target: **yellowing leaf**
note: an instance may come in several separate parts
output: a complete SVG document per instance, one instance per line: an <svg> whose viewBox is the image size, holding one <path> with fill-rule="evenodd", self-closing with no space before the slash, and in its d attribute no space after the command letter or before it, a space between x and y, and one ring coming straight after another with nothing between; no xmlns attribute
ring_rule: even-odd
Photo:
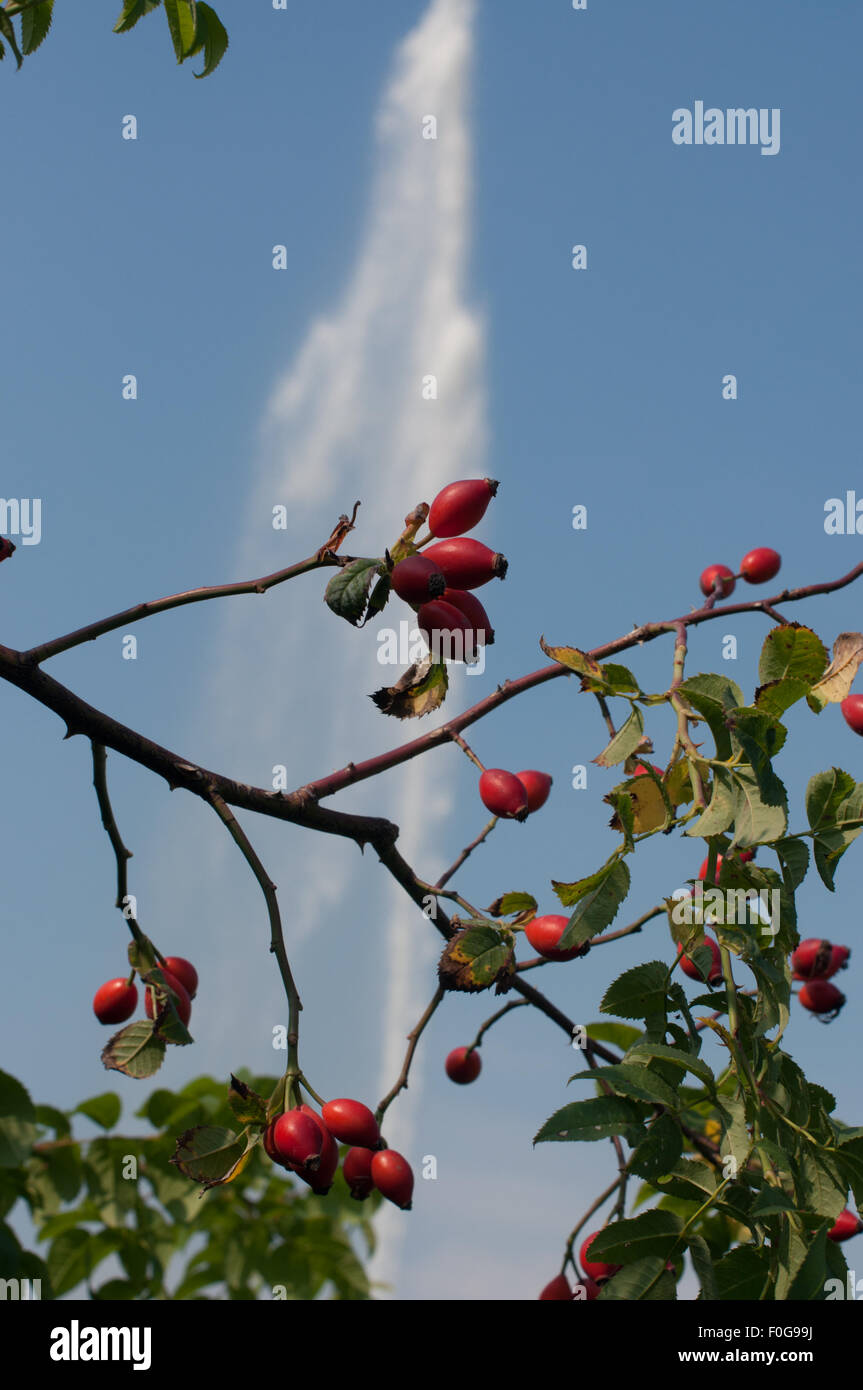
<svg viewBox="0 0 863 1390"><path fill-rule="evenodd" d="M851 632L839 634L834 644L832 660L823 677L810 690L810 703L821 708L828 703L838 703L846 698L863 659L863 634Z"/></svg>
<svg viewBox="0 0 863 1390"><path fill-rule="evenodd" d="M448 687L448 674L444 663L436 663L428 656L423 662L410 667L394 686L382 688L370 696L382 712L400 719L417 718L432 712L441 706L446 696Z"/></svg>

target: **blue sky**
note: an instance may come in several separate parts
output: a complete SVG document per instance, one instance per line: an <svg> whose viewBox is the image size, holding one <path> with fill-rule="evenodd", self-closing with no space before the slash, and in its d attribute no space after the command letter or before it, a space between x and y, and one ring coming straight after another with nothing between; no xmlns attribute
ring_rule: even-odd
<svg viewBox="0 0 863 1390"><path fill-rule="evenodd" d="M860 560L859 537L824 535L824 502L863 484L857 443L859 156L855 132L861 17L845 4L645 5L485 0L381 0L371 8L336 0L287 8L222 2L232 46L218 73L201 83L175 65L161 14L123 38L110 34L111 8L59 6L52 37L19 74L3 63L5 265L0 383L3 496L42 498L42 539L2 567L6 645L25 647L147 597L269 571L318 547L338 513L363 500L351 552L379 554L410 507L453 477L490 473L502 489L478 535L511 559L506 584L483 591L499 637L484 675L456 677L447 714L543 661L537 638L587 647L696 604L700 569L765 543L782 551L788 585L835 578ZM480 1082L456 1089L443 1077L443 1056L493 1010L492 1001L448 999L429 1028L414 1084L392 1111L391 1141L415 1161L434 1153L440 1177L421 1185L413 1214L387 1213L379 1273L401 1298L531 1298L555 1271L566 1232L609 1177L610 1146L530 1148L537 1126L565 1100L574 1057L561 1033L524 1009L489 1035ZM315 575L266 596L187 608L141 624L137 662L121 660L121 632L53 661L50 672L92 702L185 756L263 786L282 762L295 786L421 732L389 725L366 697L382 680L372 628L353 633L324 610ZM83 740L62 743L60 721L3 686L7 815L2 852L6 1004L0 1024L3 1064L54 1105L116 1085L131 1113L141 1091L103 1072L90 1000L99 981L122 970L125 946ZM417 913L352 846L244 819L279 888L305 1005L303 1061L318 1090L376 1100L396 1075L403 1037L433 991L437 941ZM260 897L217 820L204 807L112 756L110 781L143 923L164 948L200 963L194 1049L171 1057L164 1081L279 1065L268 1038L283 1009ZM502 709L468 736L487 765L545 767L556 779L548 808L525 826L501 825L458 882L477 904L522 887L556 910L549 883L595 869L615 844L601 799L614 777L591 767L587 791L572 791L568 773L602 748L604 726L570 681L557 681ZM485 823L472 768L456 749L444 749L330 803L396 819L416 871L433 879ZM860 746L835 709L789 712L790 750L779 759L799 829L807 777L835 763L860 777ZM672 144L671 112L697 102L782 109L781 152ZM544 989L576 1019L590 1020L609 977L669 949L666 928L654 923L642 936L541 974ZM787 1043L852 1121L861 1103L851 1007L827 1030L796 1007ZM827 935L854 948L862 877L858 846L842 862L835 896L812 877L799 893L803 935ZM765 619L715 621L692 635L689 670L728 670L751 696ZM701 854L672 836L640 851L622 924L695 873ZM858 588L795 609L826 640L860 626ZM647 689L668 686L671 647L657 642L630 657ZM440 374L440 400L420 401L419 377ZM417 137L426 112L439 115L439 141ZM272 532L269 508L289 504L288 531ZM588 245L588 270L570 269L572 244ZM138 374L139 400L121 400L124 373ZM721 661L724 634L738 636L738 662ZM658 762L667 751L668 723L654 720ZM588 530L571 530L573 504L588 506ZM273 244L288 246L288 270L271 269ZM120 139L125 114L138 116L138 141ZM738 376L739 399L722 400L724 374ZM842 986L854 998L855 954Z"/></svg>

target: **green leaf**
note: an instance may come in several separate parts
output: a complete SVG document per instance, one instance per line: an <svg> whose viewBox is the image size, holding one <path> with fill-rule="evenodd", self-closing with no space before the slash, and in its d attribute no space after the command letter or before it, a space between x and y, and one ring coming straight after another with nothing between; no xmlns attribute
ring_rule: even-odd
<svg viewBox="0 0 863 1390"><path fill-rule="evenodd" d="M0 1071L0 1168L16 1168L25 1161L37 1139L36 1111L28 1092L17 1079L4 1071Z"/></svg>
<svg viewBox="0 0 863 1390"><path fill-rule="evenodd" d="M740 1245L722 1257L714 1266L716 1293L719 1300L726 1301L757 1302L767 1287L770 1275L768 1252L764 1249L758 1250L751 1246Z"/></svg>
<svg viewBox="0 0 863 1390"><path fill-rule="evenodd" d="M736 807L736 800L734 783L729 770L717 767L713 769L713 785L711 799L707 808L695 822L689 824L685 831L686 835L703 838L722 834L733 823Z"/></svg>
<svg viewBox="0 0 863 1390"><path fill-rule="evenodd" d="M0 33L7 41L15 56L18 70L22 65L22 58L14 28L11 18L7 15L3 9L0 9Z"/></svg>
<svg viewBox="0 0 863 1390"><path fill-rule="evenodd" d="M647 1102L660 1104L674 1110L680 1109L680 1100L673 1088L646 1067L621 1063L582 1071L570 1077L570 1081L581 1079L590 1079L597 1083L606 1082L616 1094Z"/></svg>
<svg viewBox="0 0 863 1390"><path fill-rule="evenodd" d="M590 894L604 883L616 860L602 866L599 870L579 880L567 883L552 880L552 886L558 898L564 906L571 907Z"/></svg>
<svg viewBox="0 0 863 1390"><path fill-rule="evenodd" d="M674 1212L652 1208L636 1217L613 1222L596 1235L585 1253L589 1260L601 1261L625 1266L650 1256L660 1257L664 1263L668 1260L677 1246L683 1227L682 1219Z"/></svg>
<svg viewBox="0 0 863 1390"><path fill-rule="evenodd" d="M604 874L601 882L578 902L558 943L558 949L567 950L573 946L582 944L603 931L611 924L628 893L631 880L628 867L621 859L612 863Z"/></svg>
<svg viewBox="0 0 863 1390"><path fill-rule="evenodd" d="M816 867L822 880L830 891L834 891L834 876L840 860L849 846L859 835L863 826L846 828L841 823L863 820L863 784L858 783L836 808L836 828L824 828L814 837L813 846Z"/></svg>
<svg viewBox="0 0 863 1390"><path fill-rule="evenodd" d="M35 51L41 44L48 33L51 25L54 0L42 0L42 3L36 5L21 14L22 54L28 55Z"/></svg>
<svg viewBox="0 0 863 1390"><path fill-rule="evenodd" d="M265 1125L267 1120L267 1102L250 1087L232 1074L228 1092L228 1103L233 1114L241 1125Z"/></svg>
<svg viewBox="0 0 863 1390"><path fill-rule="evenodd" d="M194 7L189 0L163 0L165 12L178 65L194 52L197 38Z"/></svg>
<svg viewBox="0 0 863 1390"><path fill-rule="evenodd" d="M220 63L228 47L229 42L228 35L218 16L210 5L198 0L197 5L197 32L203 43L205 62L202 72L193 74L197 78L203 78L211 74Z"/></svg>
<svg viewBox="0 0 863 1390"><path fill-rule="evenodd" d="M622 1269L602 1287L597 1301L640 1301L650 1297L652 1290L660 1286L666 1291L669 1283L663 1281L666 1261L660 1256L650 1256L638 1260ZM673 1278L669 1275L672 1287L674 1283ZM666 1296L675 1297L672 1292Z"/></svg>
<svg viewBox="0 0 863 1390"><path fill-rule="evenodd" d="M600 1012L632 1019L646 1019L648 1015L665 1012L667 968L662 961L653 961L626 971L609 986L600 1005Z"/></svg>
<svg viewBox="0 0 863 1390"><path fill-rule="evenodd" d="M12 1117L34 1123L37 1117L35 1108L28 1092L21 1082L5 1071L0 1071L0 1117Z"/></svg>
<svg viewBox="0 0 863 1390"><path fill-rule="evenodd" d="M73 1113L82 1113L106 1130L112 1129L116 1124L121 1114L122 1104L119 1096L112 1092L107 1092L80 1103Z"/></svg>
<svg viewBox="0 0 863 1390"><path fill-rule="evenodd" d="M121 33L130 31L144 15L158 8L162 0L124 0L123 9L119 18L113 28L113 33Z"/></svg>
<svg viewBox="0 0 863 1390"><path fill-rule="evenodd" d="M679 1129L669 1115L661 1115L651 1126L648 1133L631 1156L628 1163L629 1170L637 1175L647 1179L658 1178L671 1170L681 1157L683 1140Z"/></svg>
<svg viewBox="0 0 863 1390"><path fill-rule="evenodd" d="M205 1190L213 1186L222 1185L238 1172L240 1164L248 1151L246 1140L229 1129L213 1126L197 1126L178 1138L175 1154L170 1161L187 1177L202 1184Z"/></svg>
<svg viewBox="0 0 863 1390"><path fill-rule="evenodd" d="M751 1214L754 1219L759 1221L766 1217L796 1210L796 1204L782 1189L768 1184L761 1190L751 1208Z"/></svg>
<svg viewBox="0 0 863 1390"><path fill-rule="evenodd" d="M444 989L471 992L484 990L497 982L499 991L510 980L515 970L513 940L508 930L482 925L465 928L452 937L443 951L438 967L439 980Z"/></svg>
<svg viewBox="0 0 863 1390"><path fill-rule="evenodd" d="M806 798L806 809L810 829L829 828L836 821L838 808L842 802L855 789L855 780L847 773L834 767L812 777L807 785Z"/></svg>
<svg viewBox="0 0 863 1390"><path fill-rule="evenodd" d="M699 674L685 681L680 688L680 693L693 708L706 719L716 744L716 757L722 760L728 759L732 752L730 735L725 723L729 712L744 705L744 696L736 683L726 677L713 674Z"/></svg>
<svg viewBox="0 0 863 1390"><path fill-rule="evenodd" d="M39 1125L52 1129L58 1138L68 1137L71 1133L71 1126L68 1116L63 1112L53 1107L39 1104L36 1108L36 1118Z"/></svg>
<svg viewBox="0 0 863 1390"><path fill-rule="evenodd" d="M772 847L779 857L786 888L791 894L801 884L808 870L810 859L809 846L801 839L787 838L775 842Z"/></svg>
<svg viewBox="0 0 863 1390"><path fill-rule="evenodd" d="M360 624L366 611L371 585L376 576L384 572L383 562L379 559L358 558L338 570L326 587L325 601L333 612L355 626Z"/></svg>
<svg viewBox="0 0 863 1390"><path fill-rule="evenodd" d="M688 1235L688 1245L694 1270L701 1286L700 1299L704 1301L715 1301L718 1297L713 1259L707 1242L701 1235Z"/></svg>
<svg viewBox="0 0 863 1390"><path fill-rule="evenodd" d="M805 681L795 678L788 678L773 681L759 687L755 695L755 704L759 710L779 718L795 703L807 694L810 687Z"/></svg>
<svg viewBox="0 0 863 1390"><path fill-rule="evenodd" d="M787 799L783 784L771 769L765 767L760 776L742 764L732 770L735 787L734 841L737 848L747 848L784 837L787 827Z"/></svg>
<svg viewBox="0 0 863 1390"><path fill-rule="evenodd" d="M82 1228L74 1228L57 1237L52 1243L46 1261L54 1295L58 1298L89 1278L92 1270L115 1250L119 1241L118 1233L102 1231L93 1235Z"/></svg>
<svg viewBox="0 0 863 1390"><path fill-rule="evenodd" d="M534 1138L533 1143L548 1142L580 1142L604 1139L616 1135L625 1134L641 1126L642 1111L630 1101L614 1096L603 1096L566 1105L552 1115L544 1124Z"/></svg>
<svg viewBox="0 0 863 1390"><path fill-rule="evenodd" d="M529 912L534 914L538 907L537 900L529 893L514 891L503 895L495 901L488 910L490 916L497 917L516 915Z"/></svg>
<svg viewBox="0 0 863 1390"><path fill-rule="evenodd" d="M823 1301L825 1297L825 1284L829 1274L826 1255L827 1227L822 1227L817 1233L806 1252L803 1260L785 1296L788 1301Z"/></svg>
<svg viewBox="0 0 863 1390"><path fill-rule="evenodd" d="M638 1029L626 1024L609 1021L597 1021L587 1025L586 1031L589 1038L602 1042L607 1042L625 1049L630 1048L642 1035L642 1030Z"/></svg>
<svg viewBox="0 0 863 1390"><path fill-rule="evenodd" d="M640 688L636 679L632 673L627 667L613 663L603 663L601 667L603 679L607 688L607 693L612 695L627 694L640 694Z"/></svg>
<svg viewBox="0 0 863 1390"><path fill-rule="evenodd" d="M836 1170L853 1191L858 1210L863 1208L863 1140L856 1139L844 1142L835 1157Z"/></svg>
<svg viewBox="0 0 863 1390"><path fill-rule="evenodd" d="M711 1068L701 1059L685 1049L649 1041L635 1043L626 1054L625 1062L648 1062L655 1059L671 1064L693 1074L712 1092L715 1088L715 1077Z"/></svg>
<svg viewBox="0 0 863 1390"><path fill-rule="evenodd" d="M823 644L813 630L793 622L774 627L768 634L763 644L759 662L759 680L761 684L792 678L799 680L810 686L820 678L828 662L828 654Z"/></svg>
<svg viewBox="0 0 863 1390"><path fill-rule="evenodd" d="M834 1220L845 1207L847 1195L847 1184L839 1169L823 1151L809 1144L803 1144L794 1165L795 1173L795 1186L800 1206Z"/></svg>
<svg viewBox="0 0 863 1390"><path fill-rule="evenodd" d="M634 706L629 717L602 752L593 760L598 766L607 768L622 762L638 748L644 732L644 716L638 707Z"/></svg>
<svg viewBox="0 0 863 1390"><path fill-rule="evenodd" d="M103 1065L108 1069L115 1069L128 1076L140 1079L155 1074L164 1059L166 1044L162 1039L154 1036L154 1024L150 1021L141 1020L127 1026L111 1038L101 1054Z"/></svg>

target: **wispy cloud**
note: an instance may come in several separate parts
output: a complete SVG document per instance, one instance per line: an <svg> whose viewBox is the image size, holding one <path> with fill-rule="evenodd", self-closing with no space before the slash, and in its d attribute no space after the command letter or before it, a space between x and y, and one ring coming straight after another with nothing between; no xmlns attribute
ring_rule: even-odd
<svg viewBox="0 0 863 1390"><path fill-rule="evenodd" d="M274 388L267 409L236 571L250 575L300 557L325 539L336 516L362 497L358 527L345 549L376 554L399 533L405 512L453 478L482 473L485 450L484 327L465 299L472 198L468 109L475 0L433 0L418 25L399 43L375 119L376 169L354 261L340 302L312 323L294 361ZM399 674L377 664L374 631L353 632L322 607L320 583L314 575L258 600L238 599L228 609L219 644L225 656L206 684L225 764L244 779L267 783L274 764L286 764L291 787L404 738L404 727L390 727L366 694ZM334 913L350 919L387 962L377 978L381 997L368 1001L375 1027L361 1043L370 1050L384 1037L377 1075L366 1082L388 1090L400 1067L407 1032L432 991L437 940L383 872L370 888L370 874L352 847L309 835L282 831L277 863L267 865L281 887L290 882L290 934L293 943L325 926L332 935ZM443 855L437 831L452 806L438 764L403 768L338 800L399 822L404 854L420 854L425 872ZM397 1285L399 1212L384 1217L374 1277ZM392 1110L387 1136L409 1153L417 1082ZM227 900L237 900L229 881L243 872L235 851L229 842L212 870ZM288 533L268 531L271 508L285 502L292 521ZM439 380L439 399L422 399L422 378L431 373ZM426 116L437 118L437 140L422 138ZM272 850L273 834L254 828ZM235 964L225 967L236 990Z"/></svg>

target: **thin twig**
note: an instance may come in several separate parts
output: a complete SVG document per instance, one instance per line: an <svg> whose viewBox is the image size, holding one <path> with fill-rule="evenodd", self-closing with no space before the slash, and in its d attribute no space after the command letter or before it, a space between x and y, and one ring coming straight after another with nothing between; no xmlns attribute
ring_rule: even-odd
<svg viewBox="0 0 863 1390"><path fill-rule="evenodd" d="M376 1119L380 1126L385 1112L401 1090L408 1088L408 1080L410 1068L419 1038L444 996L444 991L439 986L418 1022L408 1035L408 1046L400 1074L392 1088L380 1102L376 1111Z"/></svg>
<svg viewBox="0 0 863 1390"><path fill-rule="evenodd" d="M448 882L476 848L482 843L495 827L498 822L498 817L494 816L488 823L479 835L467 846L461 852L454 862L437 881L434 887L439 890L443 889Z"/></svg>
<svg viewBox="0 0 863 1390"><path fill-rule="evenodd" d="M288 1000L289 1010L287 1075L299 1075L298 1052L299 1020L302 1004L291 970L285 944L281 919L276 894L276 885L271 881L255 851L235 817L222 798L213 788L208 788L207 798L226 827L245 858L261 888L265 899L271 930L270 950L276 956Z"/></svg>
<svg viewBox="0 0 863 1390"><path fill-rule="evenodd" d="M279 584L316 569L326 567L341 567L350 562L350 557L341 557L330 547L339 544L343 535L353 528L353 521L345 516L340 519L328 543L308 558L264 577L241 582L199 588L179 593L157 600L142 603L18 654L23 665L35 665L113 630L173 608L218 598L249 594L262 594Z"/></svg>

